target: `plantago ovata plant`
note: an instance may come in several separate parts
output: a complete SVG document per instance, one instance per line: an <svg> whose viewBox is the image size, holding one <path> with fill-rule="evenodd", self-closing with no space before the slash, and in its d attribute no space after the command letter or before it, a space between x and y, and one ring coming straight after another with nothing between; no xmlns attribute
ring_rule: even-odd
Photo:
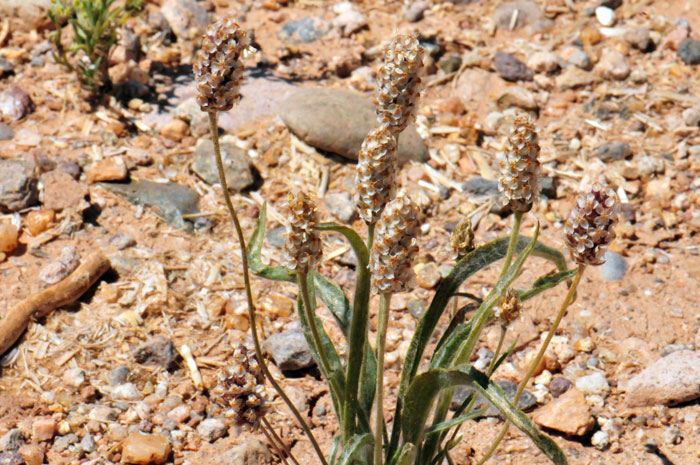
<svg viewBox="0 0 700 465"><path fill-rule="evenodd" d="M399 134L412 119L421 81L423 51L414 36L397 36L387 47L379 74L379 95L375 101L378 118L377 125L367 136L358 157L355 201L368 230L365 239L351 227L334 223L318 223L314 199L303 193L289 194L289 223L282 267L263 264L261 256L266 223L266 206L262 207L257 225L247 245L227 189L219 147L216 120L217 111L229 110L235 102L242 74L240 55L247 46L247 35L228 19L208 28L195 70L202 109L208 112L224 197L240 242L253 343L259 368L292 411L324 465L430 465L453 461L451 456L461 424L483 412L473 410L477 395L483 395L507 420L523 432L556 464L568 463L562 451L552 439L540 432L515 405L572 299L586 265L600 264L602 251L612 239L614 193L598 186L579 200L566 226L566 242L578 267L567 270L565 255L538 241L538 223L529 238L518 234L523 217L538 200L539 148L534 123L527 117L517 117L502 154L499 187L515 216L510 235L476 247L472 225L466 218L455 230L451 243L457 258L457 264L439 286L427 310L420 319L403 362L392 422L385 422L384 403L388 399L384 381L384 361L391 295L409 290L413 280L412 264L417 255L421 212L408 196L396 192L396 147ZM256 314L248 272L267 279L295 283L298 287L298 315L304 334L328 389L340 428L330 451L322 451L308 425L271 374L262 357L256 323ZM514 348L502 349L505 333L527 300L565 281L570 289L536 360L521 382L513 402L490 377ZM341 234L349 242L357 258L357 279L352 299L315 269L321 255L320 234ZM455 312L445 330L437 325L464 282L480 270L499 261L502 267L496 282L485 298L475 298L480 307L467 322L462 312ZM492 362L484 373L469 364L483 330L493 321L500 325L502 335ZM531 254L550 261L554 268L523 290L513 285ZM327 306L345 339L342 351L316 315L317 298ZM467 384L476 389L451 416L449 410L455 387ZM376 345L370 344L370 296L378 296ZM482 461L486 460L499 444L497 440Z"/></svg>

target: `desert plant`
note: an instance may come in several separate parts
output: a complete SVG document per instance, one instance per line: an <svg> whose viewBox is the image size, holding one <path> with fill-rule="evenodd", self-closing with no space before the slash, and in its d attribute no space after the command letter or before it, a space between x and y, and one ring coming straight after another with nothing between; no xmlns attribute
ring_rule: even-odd
<svg viewBox="0 0 700 465"><path fill-rule="evenodd" d="M108 73L109 57L110 51L118 39L117 29L140 10L144 0L126 0L118 7L115 0L53 0L47 14L56 28L48 33L48 38L55 47L54 56L56 62L77 73L80 82L92 92L109 87L110 81ZM68 48L63 45L62 29L66 23L71 26L73 32Z"/></svg>
<svg viewBox="0 0 700 465"><path fill-rule="evenodd" d="M522 219L538 199L539 149L534 123L526 116L516 118L501 157L500 187L506 204L515 212L510 235L475 248L472 223L464 221L455 231L452 243L459 261L437 289L431 303L418 324L404 360L392 424L384 420L384 351L391 296L410 287L416 254L421 212L406 194L395 194L397 136L413 117L420 80L423 52L414 36L398 36L387 46L379 78L380 95L375 102L378 118L377 127L367 135L358 158L356 204L367 225L366 239L347 225L317 222L314 200L302 192L290 195L288 203L290 216L283 266L264 265L261 256L266 224L266 206L262 208L254 231L247 245L227 187L218 142L217 111L229 110L237 99L242 67L240 57L248 45L247 35L229 19L208 27L195 68L201 108L209 113L216 158L224 197L240 243L251 330L259 367L288 406L311 441L321 464L426 465L452 461L450 452L461 439L456 436L461 424L482 412L472 410L478 393L492 403L507 420L526 434L556 464L566 464L566 457L554 441L539 431L516 404L567 308L571 303L586 265L600 264L602 251L612 238L614 193L598 185L579 200L566 227L566 242L578 267L567 270L565 255L539 242L539 224L528 238L519 234ZM324 454L306 423L267 368L260 349L249 271L266 279L298 284L298 315L308 343L326 382L341 430L328 454ZM508 325L516 317L525 301L565 281L570 288L539 354L520 384L513 402L490 377L514 348L502 348ZM357 280L352 300L337 286L314 269L321 256L320 233L341 234L349 242L357 258ZM437 334L438 323L463 283L477 271L502 260L500 276L469 321L465 321L463 312L454 312L448 327ZM501 325L500 341L492 363L484 373L468 364L480 336L489 323L496 321ZM535 280L528 289L513 289L514 282L531 254L549 260L556 269ZM317 297L328 307L346 340L347 358L344 362L316 313ZM370 294L379 295L376 346L372 349L368 327ZM467 384L476 389L450 418L448 413L455 387ZM420 367L433 335L439 337L425 368Z"/></svg>

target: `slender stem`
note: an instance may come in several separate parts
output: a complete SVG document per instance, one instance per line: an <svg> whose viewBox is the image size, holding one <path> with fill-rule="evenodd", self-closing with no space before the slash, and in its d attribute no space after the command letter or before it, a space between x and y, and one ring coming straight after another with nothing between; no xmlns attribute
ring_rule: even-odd
<svg viewBox="0 0 700 465"><path fill-rule="evenodd" d="M500 330L500 334L499 339L496 350L494 353L493 357L488 369L487 374L490 377L495 367L496 362L500 354L505 337L507 329L505 326L501 325Z"/></svg>
<svg viewBox="0 0 700 465"><path fill-rule="evenodd" d="M374 240L375 223L369 223L368 225L368 229L367 248L371 256L371 252Z"/></svg>
<svg viewBox="0 0 700 465"><path fill-rule="evenodd" d="M280 459L284 465L289 465L288 461L287 461L285 452L283 451L274 439L271 434L268 430L269 427L267 423L261 423L260 429L266 437L268 441L272 446L277 454L279 455Z"/></svg>
<svg viewBox="0 0 700 465"><path fill-rule="evenodd" d="M238 217L233 206L228 189L220 148L218 135L217 112L209 112L210 130L213 142L219 177L226 205L233 222L239 242L241 255L244 280L250 324L257 360L264 374L293 414L309 439L322 464L328 465L319 445L308 425L292 402L279 384L274 378L268 368L264 358L257 331L256 318L256 312L251 289L245 241Z"/></svg>
<svg viewBox="0 0 700 465"><path fill-rule="evenodd" d="M523 216L523 212L515 212L514 215L513 227L511 233L508 247L502 270L500 275L499 280L505 275L510 267L515 251L517 243L519 231Z"/></svg>
<svg viewBox="0 0 700 465"><path fill-rule="evenodd" d="M376 403L375 426L375 440L374 465L382 465L382 458L383 438L382 433L384 426L383 403L384 379L384 358L386 346L386 338L390 305L392 294L380 294L376 347L377 355L377 366L376 389L375 401Z"/></svg>
<svg viewBox="0 0 700 465"><path fill-rule="evenodd" d="M576 289L583 275L585 269L585 265L579 265L577 272L559 311L536 357L531 363L525 376L521 381L514 397L513 404L517 406L519 400L529 380L535 372L545 353L568 307L571 303L576 292ZM506 423L496 439L484 456L476 465L483 465L493 454L509 429L510 423L506 419Z"/></svg>
<svg viewBox="0 0 700 465"><path fill-rule="evenodd" d="M286 444L279 436L271 425L263 415L262 421L266 426L269 432L280 445L287 455L293 461L295 465L300 465L299 463Z"/></svg>
<svg viewBox="0 0 700 465"><path fill-rule="evenodd" d="M330 378L331 371L329 362L321 341L320 335L316 321L315 315L312 309L311 304L306 273L297 272L297 281L302 297L303 305L315 345L316 345L319 354L322 371L328 374L329 378L328 382L332 382Z"/></svg>

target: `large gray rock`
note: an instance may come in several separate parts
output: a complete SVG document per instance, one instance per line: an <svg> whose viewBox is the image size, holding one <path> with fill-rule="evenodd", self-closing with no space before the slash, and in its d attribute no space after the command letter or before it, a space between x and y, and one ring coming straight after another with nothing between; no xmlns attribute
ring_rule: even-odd
<svg viewBox="0 0 700 465"><path fill-rule="evenodd" d="M299 91L284 101L280 109L280 115L287 126L295 135L308 144L322 150L334 153L351 160L356 160L364 138L376 124L377 118L372 101L360 94L348 90L338 89L313 88ZM423 161L427 160L428 154L427 147L411 124L400 136L398 157L400 165L410 160Z"/></svg>
<svg viewBox="0 0 700 465"><path fill-rule="evenodd" d="M656 361L635 376L622 386L627 392L626 402L628 406L633 407L649 406L659 404L674 405L694 400L700 397L700 351L681 350L672 353Z"/></svg>
<svg viewBox="0 0 700 465"><path fill-rule="evenodd" d="M246 152L233 144L229 143L222 143L220 146L224 169L229 189L236 191L241 191L251 186L254 182L254 175L252 169L252 162ZM213 143L211 140L205 140L198 144L195 151L194 160L191 166L193 171L208 184L216 184L220 183Z"/></svg>
<svg viewBox="0 0 700 465"><path fill-rule="evenodd" d="M14 212L32 206L37 203L38 197L38 181L33 171L33 164L24 160L0 160L0 211L5 212Z"/></svg>
<svg viewBox="0 0 700 465"><path fill-rule="evenodd" d="M281 369L287 371L299 370L314 366L315 364L312 354L303 333L300 329L284 331L271 336L264 341L263 346L264 350L272 356L277 366Z"/></svg>

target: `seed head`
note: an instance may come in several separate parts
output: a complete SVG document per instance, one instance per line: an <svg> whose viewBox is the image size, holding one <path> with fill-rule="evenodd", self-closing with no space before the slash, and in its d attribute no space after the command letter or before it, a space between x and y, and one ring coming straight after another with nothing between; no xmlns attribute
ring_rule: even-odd
<svg viewBox="0 0 700 465"><path fill-rule="evenodd" d="M503 196L504 204L510 205L513 211L520 212L526 212L530 210L540 191L538 179L540 172L540 165L537 159L540 151L534 125L528 115L521 115L515 119L511 132L506 141L505 149L500 155L500 166L501 172L499 180L499 190Z"/></svg>
<svg viewBox="0 0 700 465"><path fill-rule="evenodd" d="M603 255L606 248L615 237L612 227L615 221L614 217L618 200L617 196L612 188L595 183L590 192L580 195L565 224L565 238L572 257L576 263L583 265L600 265L605 262Z"/></svg>
<svg viewBox="0 0 700 465"><path fill-rule="evenodd" d="M395 138L386 126L380 126L371 130L363 142L358 158L356 177L356 193L355 200L360 215L369 225L377 222L387 203L394 197L396 180L396 155L397 147Z"/></svg>
<svg viewBox="0 0 700 465"><path fill-rule="evenodd" d="M242 79L244 67L241 61L241 57L250 44L250 39L247 33L228 17L208 26L203 36L202 45L194 64L193 69L198 91L197 101L203 111L229 111L239 98L239 89Z"/></svg>
<svg viewBox="0 0 700 465"><path fill-rule="evenodd" d="M522 309L520 297L511 289L508 289L504 295L501 298L495 311L495 315L502 327L506 327L520 316Z"/></svg>
<svg viewBox="0 0 700 465"><path fill-rule="evenodd" d="M286 241L284 247L284 258L286 267L301 273L307 273L322 256L321 240L318 234L314 229L317 221L317 208L312 198L303 192L299 192L295 195L290 193L288 199L290 215Z"/></svg>
<svg viewBox="0 0 700 465"><path fill-rule="evenodd" d="M474 233L472 224L470 219L465 218L454 228L451 238L451 245L455 251L458 261L475 249L474 240Z"/></svg>
<svg viewBox="0 0 700 465"><path fill-rule="evenodd" d="M401 292L407 290L414 277L414 273L411 265L414 257L419 250L415 239L419 233L418 208L408 197L400 194L386 206L376 227L375 236L376 237L370 261L374 290L379 294Z"/></svg>
<svg viewBox="0 0 700 465"><path fill-rule="evenodd" d="M242 342L234 351L231 365L225 367L219 374L219 383L212 391L213 396L223 405L232 409L237 423L241 425L256 428L260 420L266 412L271 399L271 395L264 385L264 376L255 354L254 346L247 342Z"/></svg>
<svg viewBox="0 0 700 465"><path fill-rule="evenodd" d="M380 124L389 126L392 132L397 135L405 129L408 123L414 116L414 108L420 88L421 79L420 75L423 67L423 49L414 35L399 35L392 40L384 51L384 61L377 74L379 92L375 102L378 119Z"/></svg>

